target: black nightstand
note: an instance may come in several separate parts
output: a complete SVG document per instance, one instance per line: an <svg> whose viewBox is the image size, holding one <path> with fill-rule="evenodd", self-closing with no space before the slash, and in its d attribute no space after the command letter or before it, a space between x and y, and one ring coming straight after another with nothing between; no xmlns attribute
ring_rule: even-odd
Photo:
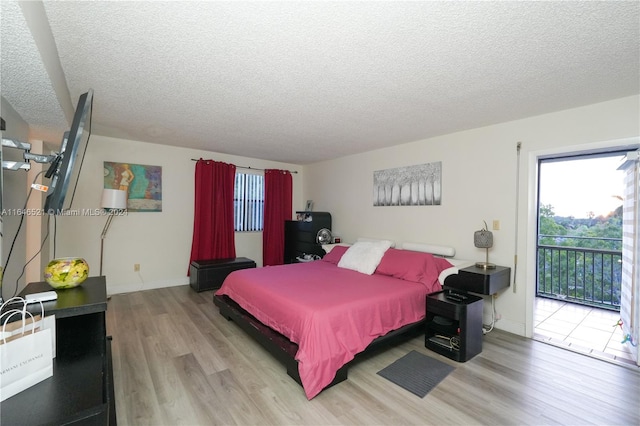
<svg viewBox="0 0 640 426"><path fill-rule="evenodd" d="M465 362L482 351L482 326L483 298L474 295L449 289L427 295L426 300L426 311L425 346L431 350L459 362Z"/></svg>
<svg viewBox="0 0 640 426"><path fill-rule="evenodd" d="M452 274L445 279L444 287L471 292L478 294L492 295L505 288L509 287L510 283L510 267L497 266L492 269L486 269L474 266L470 266L459 270L458 274Z"/></svg>

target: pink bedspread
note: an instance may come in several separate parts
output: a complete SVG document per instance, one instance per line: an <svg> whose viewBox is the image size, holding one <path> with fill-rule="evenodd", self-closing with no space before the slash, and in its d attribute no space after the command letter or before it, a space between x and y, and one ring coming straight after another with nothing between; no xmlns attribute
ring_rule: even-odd
<svg viewBox="0 0 640 426"><path fill-rule="evenodd" d="M286 336L299 347L296 357L302 384L308 399L313 398L334 379L337 370L350 361L376 338L403 326L423 319L425 315L425 297L428 289L422 284L381 275L367 275L321 261L239 270L230 274L216 294L227 295L264 324Z"/></svg>

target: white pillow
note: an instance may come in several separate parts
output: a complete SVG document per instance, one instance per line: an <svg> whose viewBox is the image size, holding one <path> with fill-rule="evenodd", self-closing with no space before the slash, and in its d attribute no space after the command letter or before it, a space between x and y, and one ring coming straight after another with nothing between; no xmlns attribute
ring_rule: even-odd
<svg viewBox="0 0 640 426"><path fill-rule="evenodd" d="M365 237L358 237L356 241L357 242L389 242L390 244L390 248L394 248L395 246L395 242L390 240L380 239L371 238Z"/></svg>
<svg viewBox="0 0 640 426"><path fill-rule="evenodd" d="M339 267L354 270L369 275L373 274L381 260L385 252L391 247L391 241L363 242L361 241L354 244L347 249L340 260L337 266Z"/></svg>

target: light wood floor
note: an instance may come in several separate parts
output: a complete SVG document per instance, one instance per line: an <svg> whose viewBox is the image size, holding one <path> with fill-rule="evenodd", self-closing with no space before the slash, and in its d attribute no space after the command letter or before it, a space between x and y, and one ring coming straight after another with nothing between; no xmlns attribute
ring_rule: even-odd
<svg viewBox="0 0 640 426"><path fill-rule="evenodd" d="M108 304L107 319L108 331L112 336L117 416L119 425L304 425L495 424L640 425L640 371L636 368L623 367L496 330L484 337L483 353L465 363L456 363L425 349L422 337L358 358L350 367L348 380L326 390L310 401L305 398L302 388L287 375L283 367L234 324L221 317L212 302L212 292L195 293L188 285L112 296ZM454 365L457 369L423 399L417 397L377 375L378 371L410 351L416 350Z"/></svg>

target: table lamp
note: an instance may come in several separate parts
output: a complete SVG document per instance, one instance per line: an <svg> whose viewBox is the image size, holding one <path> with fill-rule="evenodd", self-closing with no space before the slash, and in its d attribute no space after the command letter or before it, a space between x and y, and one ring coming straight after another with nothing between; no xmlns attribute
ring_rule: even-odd
<svg viewBox="0 0 640 426"><path fill-rule="evenodd" d="M102 208L108 212L108 218L101 234L100 266L100 276L102 276L103 268L103 254L104 240L106 237L107 232L114 217L115 213L121 212L122 210L126 210L128 193L124 190L112 189L103 189L101 204Z"/></svg>
<svg viewBox="0 0 640 426"><path fill-rule="evenodd" d="M476 231L474 234L474 243L475 247L480 248L486 248L486 262L477 262L474 266L485 269L492 269L496 267L496 265L488 262L489 258L488 254L489 248L493 247L493 234L487 228L486 222L484 222L485 226L482 230Z"/></svg>

